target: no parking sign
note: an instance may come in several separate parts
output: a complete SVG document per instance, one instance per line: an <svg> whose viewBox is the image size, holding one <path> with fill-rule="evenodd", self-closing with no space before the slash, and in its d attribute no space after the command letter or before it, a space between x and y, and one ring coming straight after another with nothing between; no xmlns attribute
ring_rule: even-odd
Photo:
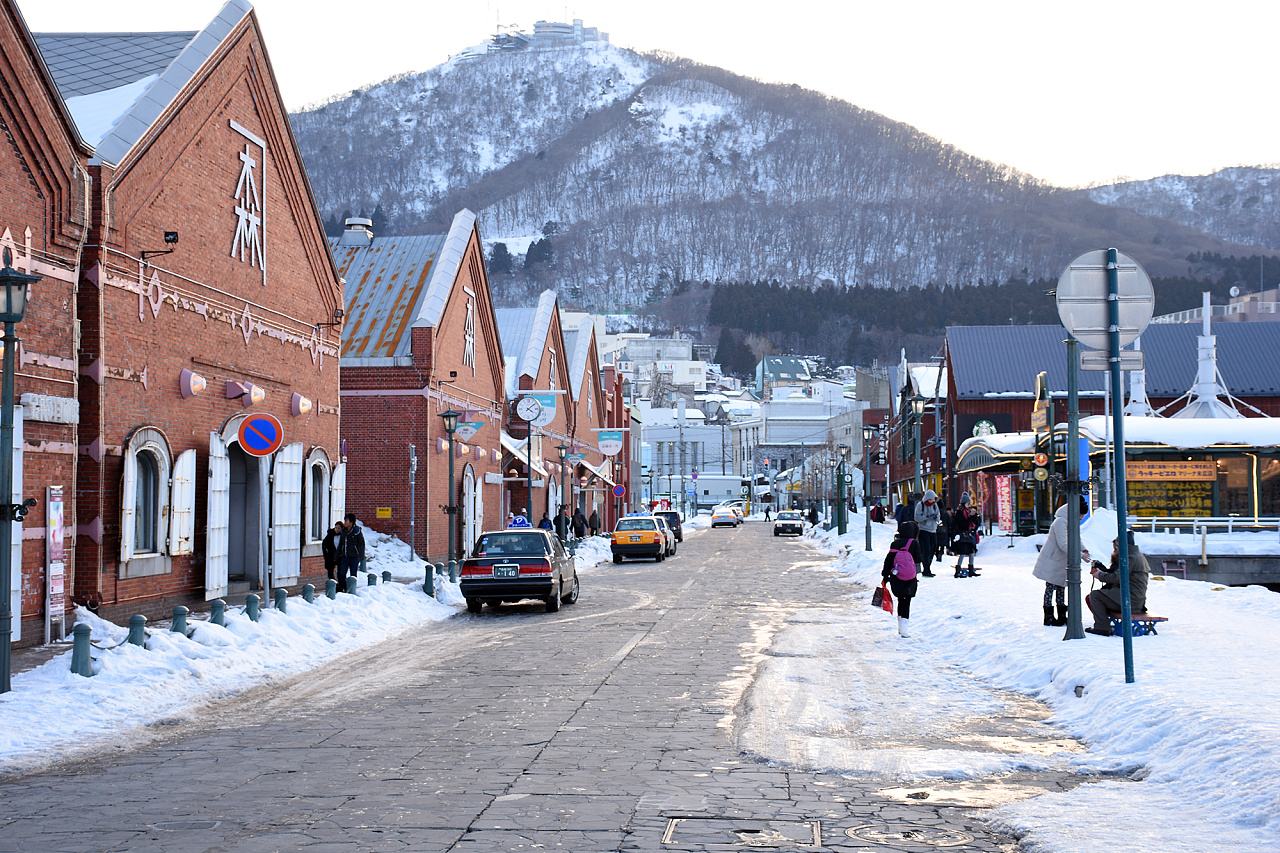
<svg viewBox="0 0 1280 853"><path fill-rule="evenodd" d="M284 429L280 421L272 415L261 413L247 416L238 429L238 440L242 449L251 456L260 457L269 456L281 447L284 441Z"/></svg>

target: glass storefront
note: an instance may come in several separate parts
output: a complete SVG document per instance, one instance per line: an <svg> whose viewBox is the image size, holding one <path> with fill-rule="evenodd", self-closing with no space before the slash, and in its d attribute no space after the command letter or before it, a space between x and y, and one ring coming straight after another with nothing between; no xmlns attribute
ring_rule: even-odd
<svg viewBox="0 0 1280 853"><path fill-rule="evenodd" d="M1252 457L1226 457L1215 460L1218 472L1217 481L1217 514L1221 516L1253 516L1253 508L1251 492Z"/></svg>

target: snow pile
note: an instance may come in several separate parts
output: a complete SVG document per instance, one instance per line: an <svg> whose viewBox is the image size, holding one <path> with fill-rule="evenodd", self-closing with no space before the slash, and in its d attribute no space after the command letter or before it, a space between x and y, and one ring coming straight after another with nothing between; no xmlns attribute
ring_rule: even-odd
<svg viewBox="0 0 1280 853"><path fill-rule="evenodd" d="M163 625L151 626L145 648L122 643L128 630L80 609L75 618L91 627L93 641L108 650L93 649L95 677L86 678L70 673L70 651L13 678L13 691L0 696L0 773L23 770L120 739L122 733L160 721L189 714L200 705L310 670L351 651L375 644L420 624L448 619L462 602L455 583L438 582L440 601L421 592L422 570L417 570L417 583L367 586L362 578L356 595L339 594L333 601L320 594L313 604L290 596L286 614L265 608L256 624L238 608L228 608L225 628L192 616L190 637L171 632ZM402 551L407 566L408 545L366 529L370 571L389 569L400 576L409 573L389 556L393 546Z"/></svg>
<svg viewBox="0 0 1280 853"><path fill-rule="evenodd" d="M602 564L612 561L612 553L610 548L611 540L609 536L588 537L578 541L575 553L575 562L578 573L588 573Z"/></svg>
<svg viewBox="0 0 1280 853"><path fill-rule="evenodd" d="M1259 587L1227 588L1175 579L1151 581L1148 609L1171 618L1157 636L1135 638L1136 684L1124 684L1121 640L1090 636L1080 641L1062 642L1063 629L1040 627L1043 583L1030 576L1040 537L984 540L977 558L982 578L955 580L945 568L937 579L924 578L912 609L912 639L898 640L892 620L868 607L869 589L879 583L881 564L892 532L890 525L875 525L874 552L864 552L860 525L844 538L821 532L814 539L832 551L846 551L835 566L869 588L855 602L873 621L870 642L897 647L906 666L925 658L955 664L1000 687L1023 692L1044 701L1054 712L1053 722L1088 744L1090 752L1073 760L1079 772L1125 775L1134 779L1105 780L998 809L994 816L1039 850L1117 849L1120 835L1125 849L1200 851L1210 849L1273 850L1280 833L1280 690L1272 662L1280 656L1280 596ZM1096 558L1109 554L1115 516L1099 511L1086 527L1084 538Z"/></svg>

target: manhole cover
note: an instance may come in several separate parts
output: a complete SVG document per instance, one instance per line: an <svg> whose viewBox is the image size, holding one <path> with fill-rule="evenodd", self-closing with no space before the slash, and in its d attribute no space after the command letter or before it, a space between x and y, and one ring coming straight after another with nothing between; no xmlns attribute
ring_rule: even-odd
<svg viewBox="0 0 1280 853"><path fill-rule="evenodd" d="M153 824L152 828L163 831L189 831L210 830L219 826L222 821L214 820L181 820L163 821Z"/></svg>
<svg viewBox="0 0 1280 853"><path fill-rule="evenodd" d="M944 848L957 847L974 842L975 838L971 834L958 830L935 827L919 827L895 828L883 825L866 825L845 830L845 834L852 839L880 844L901 844L906 843Z"/></svg>
<svg viewBox="0 0 1280 853"><path fill-rule="evenodd" d="M822 843L821 822L817 820L803 821L687 817L683 818L670 818L662 840L663 844L696 845L727 845L747 849L808 849L820 847Z"/></svg>

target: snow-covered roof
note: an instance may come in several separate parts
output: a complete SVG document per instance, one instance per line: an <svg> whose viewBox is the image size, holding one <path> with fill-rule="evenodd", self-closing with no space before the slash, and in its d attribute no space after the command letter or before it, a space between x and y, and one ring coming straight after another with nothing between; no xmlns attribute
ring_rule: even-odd
<svg viewBox="0 0 1280 853"><path fill-rule="evenodd" d="M1126 446L1141 444L1162 445L1183 450L1231 447L1280 447L1280 419L1259 417L1232 419L1210 418L1170 418L1125 416L1124 420L1125 440ZM1103 416L1089 416L1080 419L1080 434L1099 446L1105 442L1109 420Z"/></svg>
<svg viewBox="0 0 1280 853"><path fill-rule="evenodd" d="M514 373L508 382L515 383L522 376L536 378L557 307L557 297L555 291L545 290L540 294L537 304L533 307L499 309L495 311L504 357L516 359Z"/></svg>
<svg viewBox="0 0 1280 853"><path fill-rule="evenodd" d="M571 391L575 400L579 397L583 381L588 371L591 343L595 334L594 318L590 314L579 312L561 312L562 331L564 335L567 361L569 366Z"/></svg>
<svg viewBox="0 0 1280 853"><path fill-rule="evenodd" d="M909 371L913 393L930 398L935 396L943 397L947 396L947 377L945 368L935 364L909 364Z"/></svg>
<svg viewBox="0 0 1280 853"><path fill-rule="evenodd" d="M96 158L109 163L119 163L253 8L247 0L228 0L213 20L200 32L124 33L52 33L33 36L83 139L96 149Z"/></svg>

